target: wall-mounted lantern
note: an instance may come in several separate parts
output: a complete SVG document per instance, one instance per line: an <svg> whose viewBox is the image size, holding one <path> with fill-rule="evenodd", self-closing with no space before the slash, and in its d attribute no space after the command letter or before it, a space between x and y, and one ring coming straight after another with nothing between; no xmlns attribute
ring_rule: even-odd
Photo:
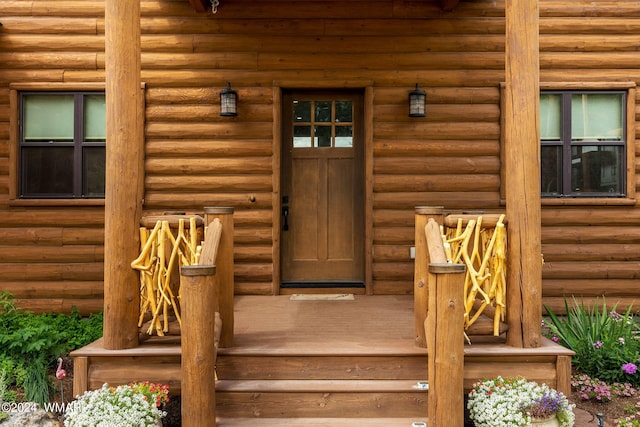
<svg viewBox="0 0 640 427"><path fill-rule="evenodd" d="M220 116L237 116L237 98L238 100L237 92L232 89L229 81L227 86L224 90L220 92Z"/></svg>
<svg viewBox="0 0 640 427"><path fill-rule="evenodd" d="M409 93L409 117L425 117L426 101L426 94L423 90L419 89L417 82L415 89Z"/></svg>

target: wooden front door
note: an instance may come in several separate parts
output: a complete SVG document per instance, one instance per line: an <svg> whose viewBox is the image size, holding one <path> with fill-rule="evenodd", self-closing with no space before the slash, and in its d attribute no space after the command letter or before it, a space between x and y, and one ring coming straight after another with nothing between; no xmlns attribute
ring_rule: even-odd
<svg viewBox="0 0 640 427"><path fill-rule="evenodd" d="M282 249L282 287L299 287L364 286L364 185L363 100L361 92L290 92L283 95L283 139L281 171L282 207L281 233Z"/></svg>

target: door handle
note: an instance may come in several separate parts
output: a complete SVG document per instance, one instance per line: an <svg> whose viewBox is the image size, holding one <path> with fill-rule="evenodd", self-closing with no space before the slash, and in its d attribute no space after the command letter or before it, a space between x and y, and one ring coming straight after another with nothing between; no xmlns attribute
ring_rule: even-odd
<svg viewBox="0 0 640 427"><path fill-rule="evenodd" d="M282 209L283 221L283 229L284 231L288 231L289 228L288 223L289 208L286 206L285 205Z"/></svg>

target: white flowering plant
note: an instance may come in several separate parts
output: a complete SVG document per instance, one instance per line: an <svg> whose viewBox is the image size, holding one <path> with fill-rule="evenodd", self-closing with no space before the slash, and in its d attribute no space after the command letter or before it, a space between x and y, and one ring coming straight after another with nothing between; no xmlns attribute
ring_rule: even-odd
<svg viewBox="0 0 640 427"><path fill-rule="evenodd" d="M69 404L64 414L64 427L140 427L157 426L162 418L166 416L166 412L162 411L157 405L158 401L162 403L168 401L168 390L165 386L158 388L157 392L150 391L149 383L134 383L111 388L106 383L98 390L88 391Z"/></svg>
<svg viewBox="0 0 640 427"><path fill-rule="evenodd" d="M561 393L544 384L540 385L532 381L528 381L522 377L512 377L504 378L499 376L475 383L470 392L467 407L476 427L525 427L530 426L532 417L547 417L555 414L561 427L573 427L575 419L573 411L574 405L569 403L568 399Z"/></svg>

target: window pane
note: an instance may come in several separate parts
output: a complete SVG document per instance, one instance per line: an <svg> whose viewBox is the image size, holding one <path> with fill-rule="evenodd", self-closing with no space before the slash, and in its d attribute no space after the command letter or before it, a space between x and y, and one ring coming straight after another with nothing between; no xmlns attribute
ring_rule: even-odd
<svg viewBox="0 0 640 427"><path fill-rule="evenodd" d="M294 101L294 122L311 122L311 101Z"/></svg>
<svg viewBox="0 0 640 427"><path fill-rule="evenodd" d="M22 196L41 196L52 195L56 196L63 195L73 195L73 155L74 151L73 147L23 147L21 153L23 183L22 188Z"/></svg>
<svg viewBox="0 0 640 427"><path fill-rule="evenodd" d="M561 113L562 97L560 94L542 94L540 97L540 128L541 140L546 141L550 140L555 141L561 140L562 128L562 111Z"/></svg>
<svg viewBox="0 0 640 427"><path fill-rule="evenodd" d="M572 146L572 188L575 193L608 193L612 195L619 195L623 193L622 186L623 160L623 146Z"/></svg>
<svg viewBox="0 0 640 427"><path fill-rule="evenodd" d="M315 132L314 145L317 147L331 147L331 126L315 126Z"/></svg>
<svg viewBox="0 0 640 427"><path fill-rule="evenodd" d="M297 148L307 148L312 147L311 130L311 126L294 126L293 146Z"/></svg>
<svg viewBox="0 0 640 427"><path fill-rule="evenodd" d="M315 122L331 122L331 101L317 101L315 104Z"/></svg>
<svg viewBox="0 0 640 427"><path fill-rule="evenodd" d="M554 145L543 145L541 148L541 193L548 195L558 195L562 193L562 146Z"/></svg>
<svg viewBox="0 0 640 427"><path fill-rule="evenodd" d="M99 95L86 95L84 98L84 106L85 110L84 117L84 141L106 141L106 133L105 129L106 117L105 96L101 94Z"/></svg>
<svg viewBox="0 0 640 427"><path fill-rule="evenodd" d="M336 110L336 114L335 122L352 122L353 120L352 105L352 101L337 101L335 106Z"/></svg>
<svg viewBox="0 0 640 427"><path fill-rule="evenodd" d="M105 147L87 147L84 149L83 164L83 196L88 197L97 197L104 196L105 192Z"/></svg>
<svg viewBox="0 0 640 427"><path fill-rule="evenodd" d="M576 94L572 95L572 139L575 141L587 140L598 141L618 141L622 140L623 117L623 96L620 94L591 94Z"/></svg>
<svg viewBox="0 0 640 427"><path fill-rule="evenodd" d="M23 141L73 141L74 133L74 96L70 94L68 95L23 95Z"/></svg>
<svg viewBox="0 0 640 427"><path fill-rule="evenodd" d="M336 134L335 143L335 147L352 147L353 144L352 139L352 126L336 126L335 130Z"/></svg>

